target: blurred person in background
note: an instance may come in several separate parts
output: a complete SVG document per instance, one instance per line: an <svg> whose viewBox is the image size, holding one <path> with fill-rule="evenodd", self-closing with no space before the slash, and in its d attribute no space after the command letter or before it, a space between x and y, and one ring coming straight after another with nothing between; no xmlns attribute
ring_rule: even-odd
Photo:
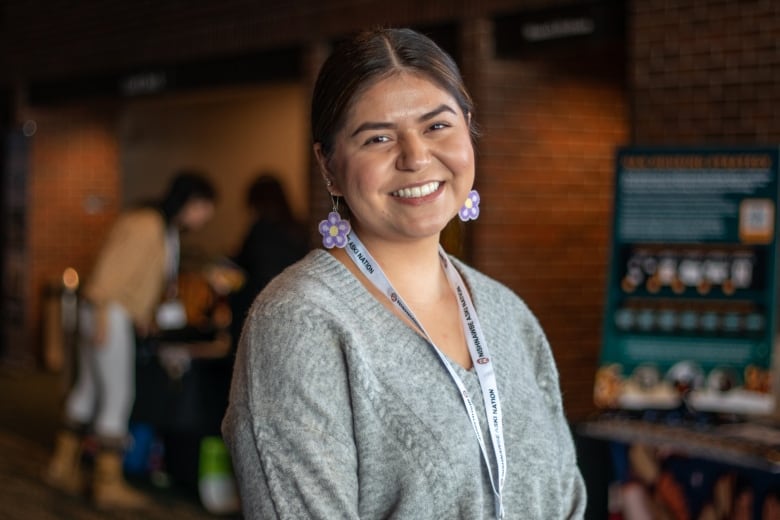
<svg viewBox="0 0 780 520"><path fill-rule="evenodd" d="M159 328L171 328L186 322L183 307L176 301L181 232L199 230L211 219L215 210L216 191L203 172L184 170L176 174L161 202L126 211L117 219L100 250L93 270L82 292L83 299L79 310L80 330L77 379L65 401L63 429L56 435L54 452L44 473L44 479L49 485L71 494L82 494L87 488L81 465L83 439L88 433L95 433L99 446L95 461L91 492L95 504L102 508L139 508L149 503L147 497L127 484L123 474L123 456L127 440L128 424L135 397L135 351L137 338L145 337Z"/></svg>
<svg viewBox="0 0 780 520"><path fill-rule="evenodd" d="M243 241L240 250L233 260L245 273L245 284L230 297L232 315L231 332L235 344L237 344L247 312L255 298L271 279L280 273L287 267L303 257L309 250L307 235L303 227L295 218L291 210L288 199L276 173L272 172L262 172L252 181L247 192L246 204L252 216L252 223Z"/></svg>

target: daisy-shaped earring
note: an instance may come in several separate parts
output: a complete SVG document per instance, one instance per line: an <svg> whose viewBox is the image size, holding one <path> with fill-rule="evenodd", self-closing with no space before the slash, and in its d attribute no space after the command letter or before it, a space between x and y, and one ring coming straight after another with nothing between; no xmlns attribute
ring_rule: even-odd
<svg viewBox="0 0 780 520"><path fill-rule="evenodd" d="M351 230L350 221L342 219L338 211L338 197L333 197L333 211L330 212L327 219L320 222L319 227L319 231L323 238L322 240L324 248L331 249L334 247L343 248L347 245L347 236Z"/></svg>
<svg viewBox="0 0 780 520"><path fill-rule="evenodd" d="M476 190L471 190L465 202L459 211L459 217L462 221L466 222L470 220L475 220L478 218L480 211L479 209L480 197Z"/></svg>

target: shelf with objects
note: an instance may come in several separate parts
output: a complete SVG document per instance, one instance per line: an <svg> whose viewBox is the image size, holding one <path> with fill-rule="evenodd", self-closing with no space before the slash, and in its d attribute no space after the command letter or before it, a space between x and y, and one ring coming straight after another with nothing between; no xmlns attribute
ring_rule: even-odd
<svg viewBox="0 0 780 520"><path fill-rule="evenodd" d="M617 518L780 518L780 426L775 415L777 404L776 338L777 288L778 168L780 149L775 147L712 148L625 148L617 151L612 243L600 363L595 375L594 402L604 413L577 426L578 435L608 442L613 481L608 494L609 511Z"/></svg>

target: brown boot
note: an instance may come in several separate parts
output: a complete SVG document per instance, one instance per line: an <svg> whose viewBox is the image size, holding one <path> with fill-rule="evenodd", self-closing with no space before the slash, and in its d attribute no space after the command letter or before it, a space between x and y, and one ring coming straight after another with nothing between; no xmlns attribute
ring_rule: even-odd
<svg viewBox="0 0 780 520"><path fill-rule="evenodd" d="M67 430L63 430L56 436L54 453L47 467L43 473L43 480L50 486L72 495L78 495L84 492L84 478L80 467L82 450L82 437L74 432Z"/></svg>
<svg viewBox="0 0 780 520"><path fill-rule="evenodd" d="M97 508L108 509L137 509L146 507L150 504L150 500L147 496L131 487L124 479L123 472L121 451L103 449L98 453L95 463L93 481L93 499Z"/></svg>

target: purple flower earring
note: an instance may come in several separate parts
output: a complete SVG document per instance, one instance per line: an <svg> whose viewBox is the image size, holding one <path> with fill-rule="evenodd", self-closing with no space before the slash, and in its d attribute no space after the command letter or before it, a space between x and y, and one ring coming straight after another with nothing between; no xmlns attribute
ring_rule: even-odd
<svg viewBox="0 0 780 520"><path fill-rule="evenodd" d="M328 249L332 249L333 247L344 248L347 243L347 236L351 230L350 221L342 219L338 211L338 198L331 195L333 203L333 211L330 212L327 219L320 222L319 227L319 231L323 238L323 246ZM333 184L329 179L327 183L328 188Z"/></svg>
<svg viewBox="0 0 780 520"><path fill-rule="evenodd" d="M471 190L464 204L459 211L459 217L462 221L466 222L470 220L476 220L478 217L480 212L479 208L480 196L476 190Z"/></svg>

